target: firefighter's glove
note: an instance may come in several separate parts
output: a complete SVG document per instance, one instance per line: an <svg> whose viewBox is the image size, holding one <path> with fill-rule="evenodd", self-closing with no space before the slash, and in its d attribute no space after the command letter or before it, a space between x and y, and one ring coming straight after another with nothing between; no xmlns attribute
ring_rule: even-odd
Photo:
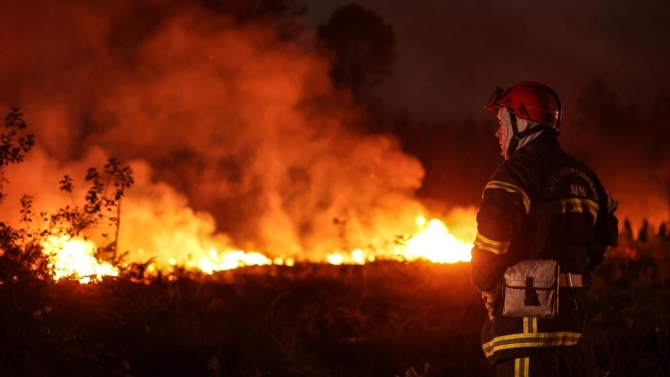
<svg viewBox="0 0 670 377"><path fill-rule="evenodd" d="M480 292L485 305L488 312L488 316L491 321L495 318L495 314L497 309L501 302L502 290L501 285L499 285L491 291Z"/></svg>

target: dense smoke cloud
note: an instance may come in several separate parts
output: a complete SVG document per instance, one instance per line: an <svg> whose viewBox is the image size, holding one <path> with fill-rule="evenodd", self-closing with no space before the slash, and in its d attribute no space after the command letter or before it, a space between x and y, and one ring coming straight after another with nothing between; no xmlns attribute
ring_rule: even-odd
<svg viewBox="0 0 670 377"><path fill-rule="evenodd" d="M0 17L0 47L6 57L0 65L0 104L21 107L38 144L25 163L8 171L10 196L1 216L11 216L22 193L35 196L35 207L55 208L69 200L56 192L62 174L76 175L92 164L99 166L111 155L134 167L138 182L122 206L121 248L138 245L148 248L163 247L167 240L178 246L178 227L195 227L194 234L215 239L213 243L254 249L277 254L305 257L342 249L344 242L361 247L386 241L382 238L399 234L423 209L412 197L421 184L423 169L416 159L406 156L391 137L358 135L347 126L364 117L347 93L335 91L328 76L329 61L313 51L310 33L302 32L294 42L282 38L275 20L241 22L196 6L147 2L142 5L106 3L28 1L6 5Z"/></svg>

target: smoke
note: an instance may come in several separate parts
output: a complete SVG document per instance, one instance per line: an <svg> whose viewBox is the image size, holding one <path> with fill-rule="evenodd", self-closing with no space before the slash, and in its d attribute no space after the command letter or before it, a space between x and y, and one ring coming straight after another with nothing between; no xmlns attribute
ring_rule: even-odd
<svg viewBox="0 0 670 377"><path fill-rule="evenodd" d="M670 219L670 172L668 168L670 161L669 155L656 160L650 159L642 147L627 145L621 142L604 139L605 135L595 135L592 140L600 140L590 146L595 151L585 153L592 154L585 160L591 166L612 196L619 202L616 214L622 224L625 219L629 220L634 230L638 229L645 219L656 227Z"/></svg>
<svg viewBox="0 0 670 377"><path fill-rule="evenodd" d="M670 135L665 126L666 116L662 116L646 109L639 111L633 106L626 107L619 102L616 94L608 90L606 84L595 80L579 100L582 107L581 114L567 117L560 140L565 144L566 150L585 162L594 170L606 188L617 200L619 205L616 213L622 224L625 218L630 221L635 231L645 219L655 226L670 220L670 156L665 145ZM593 86L601 89L593 94Z"/></svg>
<svg viewBox="0 0 670 377"><path fill-rule="evenodd" d="M312 34L302 30L290 40L284 37L277 22L266 19L244 23L194 5L155 1L145 3L25 1L5 5L0 18L0 46L5 56L0 62L0 105L21 107L38 144L23 164L8 170L10 196L0 216L11 217L22 193L35 196L35 207L49 211L73 200L56 191L63 174L78 176L90 166L100 166L111 155L134 167L136 182L122 204L120 249L129 250L134 258L146 258L170 248L170 255L193 258L211 248L241 248L258 250L270 254L312 259L342 248L381 243L409 228L423 208L412 196L421 184L423 169L417 160L402 153L396 141L388 136L357 135L350 126L364 117L348 93L335 91L328 76L329 62L313 48Z"/></svg>

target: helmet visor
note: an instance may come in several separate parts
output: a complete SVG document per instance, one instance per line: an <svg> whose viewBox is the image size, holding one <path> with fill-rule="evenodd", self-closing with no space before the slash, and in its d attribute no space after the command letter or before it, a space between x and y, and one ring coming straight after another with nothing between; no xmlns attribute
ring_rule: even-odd
<svg viewBox="0 0 670 377"><path fill-rule="evenodd" d="M495 114L497 114L498 110L502 108L503 108L503 106L500 102L500 101L504 96L505 92L502 88L498 87L496 87L496 89L487 103L484 107L486 110L490 111Z"/></svg>

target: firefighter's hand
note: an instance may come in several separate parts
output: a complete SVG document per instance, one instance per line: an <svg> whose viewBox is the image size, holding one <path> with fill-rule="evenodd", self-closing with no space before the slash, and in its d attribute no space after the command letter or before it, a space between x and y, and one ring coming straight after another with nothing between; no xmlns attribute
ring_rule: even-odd
<svg viewBox="0 0 670 377"><path fill-rule="evenodd" d="M481 295L485 305L488 312L488 316L491 321L495 318L495 314L501 300L501 287L499 284L494 290L481 292Z"/></svg>
<svg viewBox="0 0 670 377"><path fill-rule="evenodd" d="M583 290L586 291L590 290L591 287L593 282L592 278L589 272L585 272L582 276L582 282Z"/></svg>

